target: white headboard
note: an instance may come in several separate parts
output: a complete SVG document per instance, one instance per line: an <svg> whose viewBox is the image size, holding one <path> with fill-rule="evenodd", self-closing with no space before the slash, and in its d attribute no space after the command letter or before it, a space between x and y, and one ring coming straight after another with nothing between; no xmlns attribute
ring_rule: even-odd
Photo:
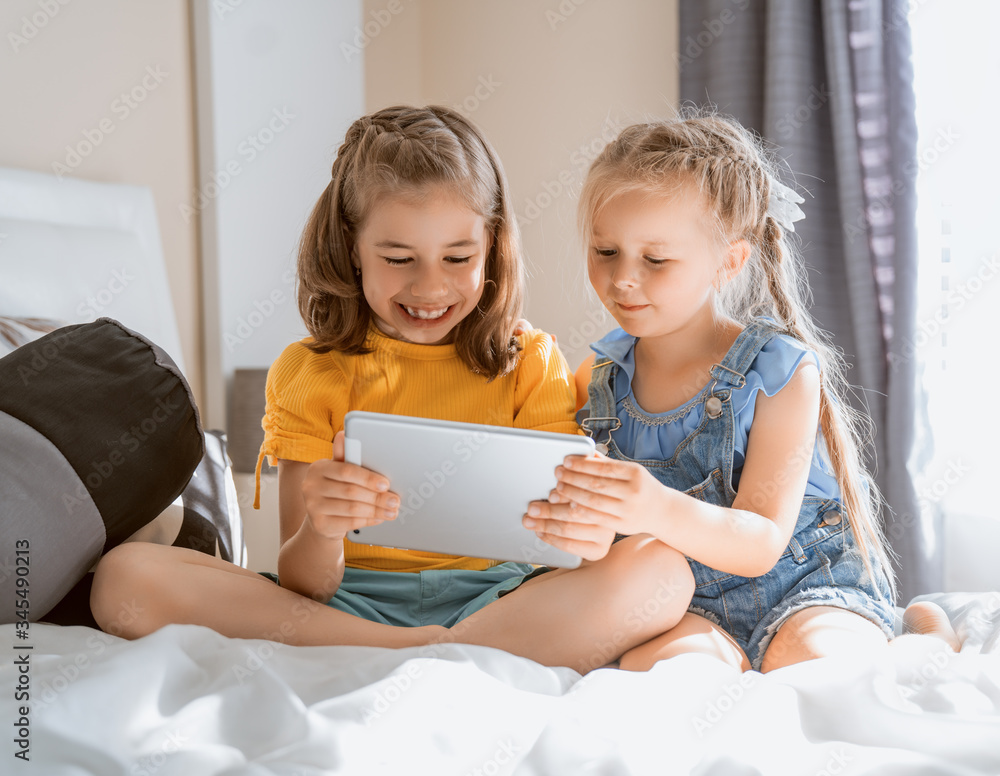
<svg viewBox="0 0 1000 776"><path fill-rule="evenodd" d="M115 318L165 349L184 372L184 360L167 278L152 193L146 186L98 183L9 168L0 168L0 315L54 319L67 324L88 322L103 316Z"/></svg>

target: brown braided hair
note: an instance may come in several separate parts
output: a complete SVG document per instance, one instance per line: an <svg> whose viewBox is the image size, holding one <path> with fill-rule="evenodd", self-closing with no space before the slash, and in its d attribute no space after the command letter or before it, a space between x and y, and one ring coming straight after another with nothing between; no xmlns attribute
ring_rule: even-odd
<svg viewBox="0 0 1000 776"><path fill-rule="evenodd" d="M445 185L485 220L490 242L485 264L486 282L477 310L454 326L454 340L458 354L471 370L493 378L510 372L518 360L518 346L512 331L521 311L523 295L523 263L518 232L505 176L496 152L469 121L449 108L394 106L360 118L349 127L332 166L331 180L309 217L298 250L298 303L301 315L314 341L307 346L315 352L366 353L365 341L373 318L351 261L358 234L371 210L384 196L417 196L431 186Z"/></svg>

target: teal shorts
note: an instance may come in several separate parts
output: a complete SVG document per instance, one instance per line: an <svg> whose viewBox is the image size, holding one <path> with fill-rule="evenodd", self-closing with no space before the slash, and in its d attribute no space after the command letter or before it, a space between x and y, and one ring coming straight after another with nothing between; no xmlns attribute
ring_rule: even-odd
<svg viewBox="0 0 1000 776"><path fill-rule="evenodd" d="M439 625L450 627L518 587L527 577L539 573L529 564L508 562L483 570L448 569L417 572L396 572L346 568L341 586L326 605L367 620L397 626ZM263 576L278 583L277 575L264 572Z"/></svg>

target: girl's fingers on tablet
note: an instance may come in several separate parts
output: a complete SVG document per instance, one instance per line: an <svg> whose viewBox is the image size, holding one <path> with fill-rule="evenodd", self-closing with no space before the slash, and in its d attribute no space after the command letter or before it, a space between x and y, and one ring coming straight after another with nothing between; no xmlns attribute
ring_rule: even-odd
<svg viewBox="0 0 1000 776"><path fill-rule="evenodd" d="M380 522L396 515L397 509L359 501L338 499L325 499L318 509L309 513L322 517L326 517L332 520L369 519L376 519Z"/></svg>
<svg viewBox="0 0 1000 776"><path fill-rule="evenodd" d="M321 492L323 497L333 500L357 502L374 505L384 500L388 493L381 493L359 484L336 480L327 480Z"/></svg>
<svg viewBox="0 0 1000 776"><path fill-rule="evenodd" d="M539 534L543 533L570 539L592 542L600 542L605 537L613 538L615 532L600 522L589 523L555 518L542 519L536 518L527 518L524 525Z"/></svg>
<svg viewBox="0 0 1000 776"><path fill-rule="evenodd" d="M622 500L606 493L597 493L562 481L557 487L556 493L560 504L576 504L578 508L583 507L598 512L613 515L621 508Z"/></svg>
<svg viewBox="0 0 1000 776"><path fill-rule="evenodd" d="M621 500L628 494L630 480L616 477L607 477L600 474L574 469L567 469L564 465L556 468L557 488L563 489L564 485L572 485L589 492L603 494Z"/></svg>
<svg viewBox="0 0 1000 776"><path fill-rule="evenodd" d="M375 493L389 491L389 482L387 478L366 468L353 464L332 460L325 459L311 464L309 474L315 473L326 480L326 485L331 486L336 482L355 484Z"/></svg>
<svg viewBox="0 0 1000 776"><path fill-rule="evenodd" d="M549 520L554 520L576 525L588 524L606 527L617 519L614 516L598 512L566 499L560 499L561 503L539 502L532 502L529 507L526 519L538 522Z"/></svg>
<svg viewBox="0 0 1000 776"><path fill-rule="evenodd" d="M592 542L545 533L538 533L539 538L556 548L571 553L589 561L596 561L602 559L608 552L611 542Z"/></svg>
<svg viewBox="0 0 1000 776"><path fill-rule="evenodd" d="M353 530L376 525L385 522L390 517L373 515L354 517L346 517L339 515L319 514L321 515L309 515L309 519L317 533L323 536L341 539L345 537L350 538Z"/></svg>
<svg viewBox="0 0 1000 776"><path fill-rule="evenodd" d="M572 455L565 458L561 468L594 476L615 480L628 480L631 476L630 469L638 464L618 460L595 454L591 456Z"/></svg>

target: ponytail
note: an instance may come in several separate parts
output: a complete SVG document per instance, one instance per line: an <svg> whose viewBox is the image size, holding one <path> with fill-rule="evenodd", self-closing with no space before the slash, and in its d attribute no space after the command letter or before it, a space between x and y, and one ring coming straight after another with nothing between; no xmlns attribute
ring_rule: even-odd
<svg viewBox="0 0 1000 776"><path fill-rule="evenodd" d="M806 315L797 316L797 310L804 309L796 292L803 283L788 267L793 263L784 261L786 249L783 231L774 218L767 215L759 251L767 288L773 304L772 315L786 332L815 351L820 361L820 406L819 419L821 434L816 444L824 443L840 491L844 514L852 531L866 572L874 579L873 556L884 569L893 595L895 587L880 518L884 503L881 493L867 471L862 458L862 446L870 441L874 433L873 423L868 416L855 410L848 402L842 357Z"/></svg>

